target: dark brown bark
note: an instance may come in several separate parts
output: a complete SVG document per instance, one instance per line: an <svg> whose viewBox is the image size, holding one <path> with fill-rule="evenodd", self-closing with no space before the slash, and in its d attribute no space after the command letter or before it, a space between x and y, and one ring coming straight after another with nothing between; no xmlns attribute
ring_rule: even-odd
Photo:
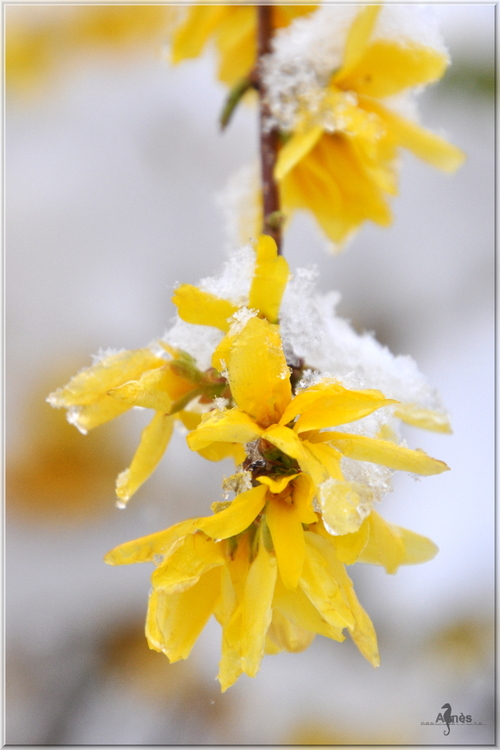
<svg viewBox="0 0 500 750"><path fill-rule="evenodd" d="M281 254L281 221L279 191L278 186L274 178L274 170L279 144L279 134L277 128L268 128L269 108L267 101L265 87L262 80L261 61L263 56L271 52L271 45L273 33L272 18L273 9L271 5L261 5L257 7L258 17L258 58L257 65L260 112L260 148L263 206L263 233L272 236L278 247L278 253Z"/></svg>

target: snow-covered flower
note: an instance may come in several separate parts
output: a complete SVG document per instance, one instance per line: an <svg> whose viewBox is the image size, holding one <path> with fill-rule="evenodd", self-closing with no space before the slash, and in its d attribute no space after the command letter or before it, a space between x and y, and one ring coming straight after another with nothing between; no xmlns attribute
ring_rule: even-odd
<svg viewBox="0 0 500 750"><path fill-rule="evenodd" d="M235 407L212 411L204 415L199 425L186 437L191 450L226 451L228 445L235 443L247 446L256 442L256 455L266 475L278 481L283 476L303 472L312 480L325 523L333 534L356 532L380 494L367 483L346 480L341 466L342 457L423 475L437 474L449 469L444 463L430 457L421 450L412 450L395 442L393 435L372 437L352 429L352 424L395 402L374 389L347 389L331 378L323 378L294 395L288 366L277 327L254 316L233 338L227 350L227 379Z"/></svg>
<svg viewBox="0 0 500 750"><path fill-rule="evenodd" d="M280 151L275 171L285 215L302 208L311 211L330 240L340 244L367 219L387 227L393 219L385 196L397 194L398 167L397 163L398 149L405 148L434 166L448 172L456 170L464 160L463 153L441 137L423 128L409 116L409 108L402 95L441 78L449 62L448 55L436 33L424 35L420 17L411 6L326 6L307 18L299 19L276 39L274 55L268 57L264 80L272 114L272 124L286 134L286 141ZM405 13L411 16L409 25Z"/></svg>
<svg viewBox="0 0 500 750"><path fill-rule="evenodd" d="M66 408L68 421L73 424L83 433L113 419L135 406L151 409L155 412L150 424L143 430L138 448L129 467L118 475L116 483L117 504L122 507L154 471L168 446L173 431L175 419L179 419L187 429L193 429L201 419L201 414L189 408L201 398L208 399L209 404L215 397L222 397L227 383L212 370L201 372L190 355L163 344L163 347L153 346L137 350L102 355L91 367L84 369L74 376L67 385L50 394L47 400L55 408ZM172 356L168 362L160 355L162 350ZM237 451L236 458L242 455Z"/></svg>

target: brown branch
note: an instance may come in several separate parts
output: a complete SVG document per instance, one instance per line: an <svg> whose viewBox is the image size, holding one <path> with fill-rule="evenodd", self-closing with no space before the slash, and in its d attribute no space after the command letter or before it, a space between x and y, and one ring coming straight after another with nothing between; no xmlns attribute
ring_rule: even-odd
<svg viewBox="0 0 500 750"><path fill-rule="evenodd" d="M278 253L281 254L281 219L279 193L278 186L274 178L274 169L277 156L279 141L279 134L277 128L269 128L268 124L270 113L265 87L262 78L262 57L271 52L271 45L273 33L272 18L272 5L261 5L257 7L258 17L258 59L257 63L258 79L258 88L260 108L260 147L263 205L263 233L272 236L278 247Z"/></svg>

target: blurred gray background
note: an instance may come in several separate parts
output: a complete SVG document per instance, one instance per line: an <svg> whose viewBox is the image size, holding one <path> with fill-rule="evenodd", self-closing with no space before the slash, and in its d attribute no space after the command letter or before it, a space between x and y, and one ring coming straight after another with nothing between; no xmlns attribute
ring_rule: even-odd
<svg viewBox="0 0 500 750"><path fill-rule="evenodd" d="M110 568L101 557L117 543L161 529L188 516L203 515L220 495L220 480L230 465L209 464L190 452L176 434L159 469L123 512L114 508L114 477L129 463L146 415L134 412L84 438L43 401L48 393L64 383L102 347L137 349L162 334L174 315L171 294L177 282L193 283L218 271L225 258L225 223L214 198L234 172L255 157L257 145L255 110L242 105L224 135L216 125L225 90L215 82L212 54L172 69L162 57L163 25L137 39L85 36L80 45L52 49L41 32L68 22L68 6L7 6L6 31L18 46L32 35L37 74L31 81L28 62L15 68L8 85L6 115L6 332L7 336L6 737L7 744L484 744L494 742L493 604L494 584L493 443L494 315L494 8L492 4L435 5L454 63L444 79L421 97L422 122L467 151L467 162L454 177L447 176L405 154L393 227L388 230L366 224L343 255L329 256L310 216L296 216L283 248L292 269L314 263L319 269L319 289L341 291L340 313L360 329L372 330L394 353L411 354L442 396L452 415L453 437L408 430L408 442L447 462L453 471L417 482L402 475L380 509L386 519L431 537L441 549L435 561L390 575L363 564L348 570L379 634L382 666L374 671L350 643L338 644L319 637L306 652L267 657L256 680L244 676L223 696L215 679L220 651L220 629L214 621L208 625L188 661L172 665L147 647L143 627L151 570L148 565ZM448 737L432 723L446 701L456 714L470 714L475 725L454 727Z"/></svg>

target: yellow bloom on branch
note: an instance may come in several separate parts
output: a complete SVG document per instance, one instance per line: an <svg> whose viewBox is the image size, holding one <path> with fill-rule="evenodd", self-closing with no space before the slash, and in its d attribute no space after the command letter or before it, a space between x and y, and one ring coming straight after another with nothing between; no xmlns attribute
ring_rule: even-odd
<svg viewBox="0 0 500 750"><path fill-rule="evenodd" d="M370 619L359 603L342 561L346 557L351 563L358 559L383 565L392 573L400 564L413 564L431 559L438 550L426 538L388 524L375 514L337 551L337 544L345 537L333 537L328 534L312 505L314 490L308 475L300 474L275 480L262 476L259 485L239 495L226 507L210 517L189 519L161 532L122 544L107 554L105 560L113 565L153 561L157 566L153 574L146 626L146 635L150 648L165 653L171 662L187 658L212 613L222 626L222 652L218 678L224 691L243 673L255 677L264 655L285 651L297 652L306 648L317 634L342 642L346 629L363 655L376 667L379 663L376 635Z"/></svg>
<svg viewBox="0 0 500 750"><path fill-rule="evenodd" d="M201 55L209 40L214 39L219 57L218 76L221 82L231 85L250 73L256 62L257 44L257 6L253 5L233 4L235 5L194 5L187 10L185 17L177 27L172 37L171 58L174 64ZM315 9L314 5L277 5L272 6L272 14L273 28L278 29L288 26L294 18L310 13Z"/></svg>
<svg viewBox="0 0 500 750"><path fill-rule="evenodd" d="M259 458L274 468L277 476L295 471L307 473L317 490L325 524L335 533L344 534L357 530L373 505L373 492L362 484L346 481L341 466L343 456L421 475L438 474L448 469L445 463L432 458L420 450L412 450L386 439L344 432L345 426L396 402L375 389L349 390L328 377L293 396L288 368L277 327L258 317L251 317L242 331L230 337L230 345L224 347L228 382L236 408L213 411L203 416L199 425L187 437L189 447L196 451L225 449L231 444L255 445Z"/></svg>
<svg viewBox="0 0 500 750"><path fill-rule="evenodd" d="M67 409L68 421L73 424L83 433L105 423L136 406L152 409L155 413L151 422L142 432L140 443L129 468L119 474L116 484L118 503L122 507L154 471L168 446L173 430L175 419L179 419L190 430L200 422L201 415L186 408L201 396L211 401L214 397L222 395L226 386L225 381L212 371L201 373L190 356L165 346L173 358L167 362L148 348L122 352L105 356L92 366L81 371L64 387L50 394L47 400L54 407ZM237 449L236 455L239 459L241 455Z"/></svg>
<svg viewBox="0 0 500 750"><path fill-rule="evenodd" d="M397 194L397 171L396 160L399 148L405 148L432 165L447 172L454 172L464 161L463 152L443 139L397 113L390 107L389 98L415 87L436 81L443 75L448 63L446 53L420 43L374 37L374 31L382 6L371 5L363 7L355 17L348 32L341 67L332 74L324 92L322 104L318 111L299 110L298 121L292 134L279 153L275 174L280 186L282 206L285 213L304 208L311 211L328 237L335 243L341 243L367 219L386 227L393 219L385 196Z"/></svg>

